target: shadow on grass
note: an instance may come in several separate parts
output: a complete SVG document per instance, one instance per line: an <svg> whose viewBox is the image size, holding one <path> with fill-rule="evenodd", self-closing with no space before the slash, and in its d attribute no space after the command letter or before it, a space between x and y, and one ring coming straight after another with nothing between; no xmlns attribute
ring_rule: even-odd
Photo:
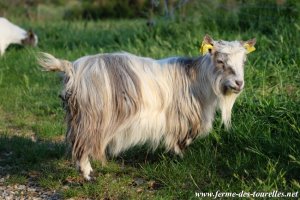
<svg viewBox="0 0 300 200"><path fill-rule="evenodd" d="M141 145L143 146L137 146L133 147L114 158L109 158L110 160L114 160L118 163L120 163L123 165L132 167L136 168L140 168L141 165L146 164L153 164L161 162L165 157L169 158L173 160L181 160L181 158L173 153L171 152L166 152L164 148L160 147L154 151L146 145Z"/></svg>
<svg viewBox="0 0 300 200"><path fill-rule="evenodd" d="M10 175L15 174L19 174L25 171L29 171L34 170L41 171L44 166L50 166L54 167L51 171L55 171L55 167L51 163L54 163L59 160L61 161L64 160L74 167L71 161L70 155L68 154L66 144L63 142L41 141L33 141L29 138L22 137L18 136L8 137L10 136L0 136L0 176L5 176L8 172ZM155 151L151 151L145 146L138 146L132 148L116 157L115 158L109 157L109 161L115 161L118 163L126 165L131 167L138 168L143 164L151 164L156 163L161 161L163 156L169 157L176 160L177 159L181 159L175 155L171 153L165 153L161 147Z"/></svg>
<svg viewBox="0 0 300 200"><path fill-rule="evenodd" d="M63 142L41 141L33 141L29 138L18 136L11 137L5 135L0 137L0 178L8 175L13 176L27 176L33 172L41 175L41 178L51 175L53 179L57 179L64 178L69 175L80 176L75 167L67 150L67 145ZM180 158L171 153L165 153L163 149L161 148L153 152L146 146L138 146L132 148L116 157L113 158L108 156L108 162L116 162L121 168L126 167L134 168L138 170L143 164L153 164L161 162L163 157L168 157L175 160ZM98 166L101 166L99 161L93 161L99 164ZM61 176L57 175L61 172Z"/></svg>
<svg viewBox="0 0 300 200"><path fill-rule="evenodd" d="M137 147L129 150L115 158L109 158L108 165L104 167L97 161L93 162L94 171L93 176L95 179L90 182L85 181L82 176L77 170L68 153L66 145L62 142L42 141L35 142L28 138L17 136L10 137L8 136L0 136L0 178L4 178L5 184L13 187L20 185L24 185L28 188L30 187L48 194L49 199L61 199L74 197L79 198L87 198L98 199L101 197L105 197L113 199L119 199L125 195L129 200L133 196L138 195L137 190L142 188L145 194L150 195L155 191L163 188L163 184L157 180L144 177L140 171L144 163L156 163L161 161L161 155L165 155L162 150L147 153L146 147ZM30 192L24 194L30 196Z"/></svg>
<svg viewBox="0 0 300 200"><path fill-rule="evenodd" d="M6 136L0 136L0 176L13 175L24 175L24 173L32 171L40 171L41 167L46 164L53 161L58 160L66 156L65 151L66 147L63 143L59 143L48 141L39 141L35 142L28 138L17 136L10 137Z"/></svg>

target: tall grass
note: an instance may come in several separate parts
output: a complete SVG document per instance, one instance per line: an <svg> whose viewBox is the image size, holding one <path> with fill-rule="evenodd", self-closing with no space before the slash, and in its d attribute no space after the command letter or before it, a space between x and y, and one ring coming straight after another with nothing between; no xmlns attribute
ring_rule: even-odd
<svg viewBox="0 0 300 200"><path fill-rule="evenodd" d="M77 198L146 199L196 199L195 191L217 192L263 191L268 192L275 190L286 192L295 192L300 190L300 101L300 74L299 65L300 49L299 22L287 23L283 20L272 28L272 34L268 34L260 29L251 26L246 30L239 29L225 30L216 22L220 18L212 19L210 29L207 23L195 18L190 18L183 21L158 21L155 27L149 28L144 20L109 20L94 22L35 22L24 24L28 27L33 27L39 36L40 41L38 49L10 47L0 62L0 167L0 176L11 175L10 183L26 183L31 171L38 171L39 175L36 180L40 186L60 192L62 198ZM196 142L186 151L183 160L161 150L151 153L143 147L133 148L116 158L110 159L108 166L102 168L98 162L93 162L96 179L93 183L84 182L74 168L68 156L65 152L66 148L63 140L65 131L64 114L58 95L61 88L61 79L59 75L42 72L35 62L36 51L46 51L58 57L72 60L85 55L107 52L126 51L139 55L156 58L178 55L189 56L198 56L199 43L206 32L215 38L228 40L257 38L257 50L249 55L245 70L246 88L236 103L233 110L233 128L227 132L220 125L220 119L218 114L213 130L209 136Z"/></svg>

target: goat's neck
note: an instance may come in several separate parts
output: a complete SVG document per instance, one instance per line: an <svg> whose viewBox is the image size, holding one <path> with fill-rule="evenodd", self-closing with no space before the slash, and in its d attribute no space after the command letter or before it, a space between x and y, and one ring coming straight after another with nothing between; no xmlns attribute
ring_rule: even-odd
<svg viewBox="0 0 300 200"><path fill-rule="evenodd" d="M213 80L214 82L214 77L212 67L213 67L211 62L209 58L205 57L200 57L196 60L195 64L196 68L195 66L197 76L195 81L192 82L193 94L203 103L208 103L208 104L215 101L218 101L218 97L215 90Z"/></svg>
<svg viewBox="0 0 300 200"><path fill-rule="evenodd" d="M197 59L196 67L197 65L197 76L196 80L192 82L191 87L192 93L196 100L199 102L201 110L201 118L204 122L201 124L205 124L204 131L207 132L211 129L215 114L219 100L219 98L215 90L213 81L214 77L212 70L212 68L211 61L204 57L201 57Z"/></svg>
<svg viewBox="0 0 300 200"><path fill-rule="evenodd" d="M4 35L6 35L6 38L3 39L7 41L7 43L16 44L21 44L23 39L27 38L26 37L27 32L23 29L13 24L8 24L7 27L6 31Z"/></svg>

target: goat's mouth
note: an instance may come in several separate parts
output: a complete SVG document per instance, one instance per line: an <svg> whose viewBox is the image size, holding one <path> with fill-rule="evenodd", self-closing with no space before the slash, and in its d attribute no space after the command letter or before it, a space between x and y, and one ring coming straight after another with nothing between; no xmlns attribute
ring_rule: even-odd
<svg viewBox="0 0 300 200"><path fill-rule="evenodd" d="M225 85L223 88L223 94L225 95L229 95L233 93L235 94L239 94L243 89L243 88L237 86Z"/></svg>

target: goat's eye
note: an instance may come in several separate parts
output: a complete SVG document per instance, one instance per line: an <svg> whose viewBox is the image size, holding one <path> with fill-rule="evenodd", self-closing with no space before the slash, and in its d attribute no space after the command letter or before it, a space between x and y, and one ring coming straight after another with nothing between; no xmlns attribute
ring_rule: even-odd
<svg viewBox="0 0 300 200"><path fill-rule="evenodd" d="M222 60L217 60L217 64L224 64Z"/></svg>
<svg viewBox="0 0 300 200"><path fill-rule="evenodd" d="M218 66L224 70L225 68L224 62L221 60L217 60L216 63Z"/></svg>

